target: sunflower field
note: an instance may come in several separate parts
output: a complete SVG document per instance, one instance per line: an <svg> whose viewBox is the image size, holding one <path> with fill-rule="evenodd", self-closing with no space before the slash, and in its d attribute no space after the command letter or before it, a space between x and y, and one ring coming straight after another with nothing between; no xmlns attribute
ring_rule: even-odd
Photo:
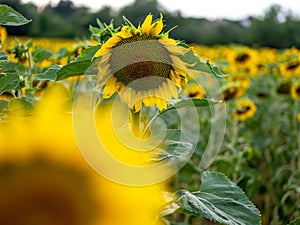
<svg viewBox="0 0 300 225"><path fill-rule="evenodd" d="M0 5L0 82L0 225L121 225L205 225L216 224L239 225L300 225L300 50L295 48L282 49L266 48L257 48L241 45L225 45L205 46L172 39L172 30L165 31L163 15L155 19L149 13L137 28L124 16L124 25L117 27L97 20L98 27L90 26L91 39L81 40L19 37L8 36L5 26L21 26L31 22L9 6Z"/></svg>

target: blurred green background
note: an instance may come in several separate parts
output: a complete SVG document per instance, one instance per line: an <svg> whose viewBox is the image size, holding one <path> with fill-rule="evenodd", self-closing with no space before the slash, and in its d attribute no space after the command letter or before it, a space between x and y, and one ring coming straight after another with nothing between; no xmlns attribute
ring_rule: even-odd
<svg viewBox="0 0 300 225"><path fill-rule="evenodd" d="M169 12L165 9L155 0L138 0L121 8L117 11L110 7L104 7L95 12L91 9L86 7L77 7L71 0L61 0L57 5L53 6L50 3L42 9L31 3L22 4L22 0L0 0L0 3L9 5L20 12L33 22L21 27L7 27L9 35L35 36L42 37L76 38L82 39L90 37L89 25L96 25L96 19L98 18L103 22L108 23L113 19L117 26L121 25L123 15L125 16L136 25L141 21L143 21L146 15L151 12L155 18L159 18L159 13L162 12L167 23L166 24L165 31L177 25L179 27L172 31L172 37L183 40L187 43L193 43L206 45L227 44L233 43L242 44L254 47L288 48L293 47L300 48L300 18L292 12L284 10L281 6L275 4L266 9L264 15L260 16L251 16L242 20L210 20L203 18L183 17L180 11L173 12Z"/></svg>

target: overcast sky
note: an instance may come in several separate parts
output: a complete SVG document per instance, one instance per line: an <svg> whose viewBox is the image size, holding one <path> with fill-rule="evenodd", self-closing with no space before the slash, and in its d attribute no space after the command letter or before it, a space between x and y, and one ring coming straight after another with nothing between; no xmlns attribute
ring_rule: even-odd
<svg viewBox="0 0 300 225"><path fill-rule="evenodd" d="M284 10L292 10L295 14L300 15L300 4L299 0L231 0L158 0L159 3L165 8L170 11L180 10L184 16L203 17L210 19L217 19L221 18L234 19L241 19L245 18L250 15L255 16L263 15L264 11L272 4L278 4L282 6ZM83 5L96 10L101 8L106 5L117 9L130 3L134 2L134 0L95 0L91 1L87 0L72 0L74 4L78 6ZM50 0L22 0L22 2L33 2L37 5L42 7L50 2ZM56 5L60 0L51 0L51 5Z"/></svg>

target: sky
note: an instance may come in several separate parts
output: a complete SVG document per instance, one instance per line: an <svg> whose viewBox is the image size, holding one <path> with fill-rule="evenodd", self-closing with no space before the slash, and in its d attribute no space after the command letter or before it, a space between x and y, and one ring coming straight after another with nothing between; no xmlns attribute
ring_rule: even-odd
<svg viewBox="0 0 300 225"><path fill-rule="evenodd" d="M277 4L281 5L284 10L290 10L296 15L300 15L300 5L299 0L230 0L164 0L158 0L159 4L160 4L166 9L171 12L179 10L181 11L183 16L199 17L203 18L204 17L210 19L234 19L232 20L240 19L244 19L250 16L259 16L264 14L265 10L273 4ZM85 0L71 0L77 6L83 5L95 10L97 10L105 6L110 6L116 10L123 6L127 5L135 1L133 0L95 0L91 1ZM30 2L34 2L37 6L43 7L51 1L51 3L54 7L60 0L21 0L25 3Z"/></svg>

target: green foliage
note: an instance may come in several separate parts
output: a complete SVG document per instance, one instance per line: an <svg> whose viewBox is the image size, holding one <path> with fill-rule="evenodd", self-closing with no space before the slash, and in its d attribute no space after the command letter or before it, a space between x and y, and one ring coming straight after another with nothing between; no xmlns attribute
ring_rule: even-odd
<svg viewBox="0 0 300 225"><path fill-rule="evenodd" d="M20 82L20 79L18 74L14 73L7 73L5 74L0 74L0 94L3 94L1 93L6 92L17 88Z"/></svg>
<svg viewBox="0 0 300 225"><path fill-rule="evenodd" d="M53 53L46 49L42 48L36 48L36 50L35 48L31 54L33 58L33 61L36 62L36 63L49 58L53 55Z"/></svg>
<svg viewBox="0 0 300 225"><path fill-rule="evenodd" d="M239 21L223 20L213 21L203 18L186 18L182 16L180 12L171 13L161 7L157 1L137 0L116 12L109 7L105 7L95 12L91 12L91 9L82 7L76 7L70 2L61 1L55 6L47 5L42 11L38 11L36 6L29 4L21 4L20 0L11 1L9 0L0 0L0 3L4 3L10 5L22 13L26 16L30 16L33 20L29 25L17 30L12 27L8 27L8 32L13 35L22 35L52 37L79 38L85 38L90 35L87 28L91 25L93 27L98 25L97 18L105 23L109 23L115 17L115 24L119 26L123 23L122 16L126 16L134 25L138 25L150 11L157 18L162 11L167 22L165 29L168 30L175 26L179 28L174 30L173 37L179 40L184 40L188 43L195 43L209 45L237 43L235 44L245 44L251 46L265 46L279 48L300 47L300 32L299 28L300 24L299 18L288 11L286 12L276 4L272 6L260 17L254 16L250 16ZM185 32L180 31L184 28Z"/></svg>
<svg viewBox="0 0 300 225"><path fill-rule="evenodd" d="M27 19L24 16L10 7L6 5L0 5L0 25L13 26L18 26L26 24L30 22L32 21Z"/></svg>
<svg viewBox="0 0 300 225"><path fill-rule="evenodd" d="M226 178L223 174L206 171L202 173L202 176L200 190L196 192L190 193L189 191L183 190L177 191L178 198L176 202L180 207L177 211L181 211L196 215L201 215L213 221L216 221L223 224L232 225L257 225L261 224L259 211L248 199L243 191L231 181Z"/></svg>
<svg viewBox="0 0 300 225"><path fill-rule="evenodd" d="M290 223L288 224L291 225L300 225L300 217L297 218L293 221Z"/></svg>
<svg viewBox="0 0 300 225"><path fill-rule="evenodd" d="M198 179L200 172L199 164L205 148L204 140L208 139L211 128L211 118L206 110L207 106L218 103L219 101L204 99L181 100L155 116L167 119L166 123L174 121L170 114L180 108L186 108L192 105L199 108L201 129L201 140L197 144L195 152L188 164L176 176L172 186L177 192L177 197L169 206L170 210L165 214L172 224L192 224L191 218L206 218L225 224L260 224L258 208L262 211L263 224L286 224L299 215L299 145L299 131L299 126L295 120L295 114L298 113L297 103L286 94L282 94L279 90L282 83L286 83L289 92L289 86L293 79L283 79L272 73L260 76L251 79L251 89L247 94L259 107L255 117L243 122L235 122L228 111L228 117L226 134L222 149L209 169L218 173L206 171L202 173L202 179ZM90 25L91 38L99 43L95 46L84 46L84 50L75 58L72 51L62 48L56 54L46 49L36 48L31 40L21 44L17 43L12 52L17 62L11 62L8 58L6 53L0 51L0 93L12 95L12 100L0 100L0 120L4 120L9 112L17 113L23 109L31 109L34 105L37 93L46 86L48 82L61 82L70 77L85 75L92 64L94 55L105 41L114 33L118 31L120 27L114 27L112 21L107 25L98 20L96 25ZM213 25L206 20L196 19L173 18L183 27L188 20L187 32L177 32L183 34L189 34L196 32L202 40L212 43L218 43L218 39L210 39L203 34L213 32L216 37L224 37L224 44L229 34L219 35L227 30L240 33L236 40L242 40L243 31L247 30L247 43L256 40L267 45L277 45L280 38L285 45L289 45L289 40L283 40L283 36L279 36L277 41L272 42L277 36L272 39L261 37L272 30L276 33L276 28L281 27L280 32L285 33L286 26L296 35L298 22L288 18L284 24L278 21L278 14L280 9L276 8L261 19L254 18L250 27L246 28L237 23L226 25ZM166 137L161 147L163 151L156 155L155 160L176 160L180 158L187 157L193 147L191 141L178 129L168 128ZM196 56L191 51L181 59L193 65L189 69L210 73L222 78L225 76L219 68ZM54 64L45 68L40 68L39 63L56 55L58 58L69 57L69 63L64 67ZM44 17L45 23L54 30L53 24L49 24L48 16L55 16L57 20L61 19L61 12L49 8L53 11ZM227 102L228 108L232 109L234 105L234 99ZM299 225L299 218L293 221L289 225ZM21 87L25 87L25 97L21 97ZM261 30L267 31L257 39ZM201 25L202 29L196 30L192 29ZM279 65L272 65L275 71ZM69 5L70 12L75 9ZM181 46L187 47L182 41ZM248 199L254 202L257 208ZM172 16L167 14L165 18ZM296 38L294 43L298 43ZM30 63L25 65L25 61Z"/></svg>

